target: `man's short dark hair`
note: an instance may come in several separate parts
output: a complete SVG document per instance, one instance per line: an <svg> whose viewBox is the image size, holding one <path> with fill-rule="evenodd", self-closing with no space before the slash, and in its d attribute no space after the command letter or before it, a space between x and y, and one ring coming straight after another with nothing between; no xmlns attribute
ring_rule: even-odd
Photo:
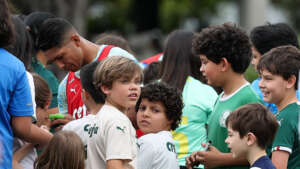
<svg viewBox="0 0 300 169"><path fill-rule="evenodd" d="M295 47L299 48L299 44L298 42L297 35L293 29L288 25L284 23L279 23L275 24L268 24L260 26L255 27L250 33L250 38L253 45L262 56L264 54L273 48L280 46L289 45L295 46Z"/></svg>
<svg viewBox="0 0 300 169"><path fill-rule="evenodd" d="M81 68L80 73L80 79L82 87L85 90L91 95L94 101L98 104L104 104L105 102L105 95L101 90L97 90L94 85L93 82L93 74L96 69L96 68L99 63L100 62L96 61L89 64L88 64Z"/></svg>
<svg viewBox="0 0 300 169"><path fill-rule="evenodd" d="M296 47L288 45L289 46L282 46L271 49L270 51L263 55L258 64L257 67L259 74L261 74L263 70L266 70L272 74L281 76L283 79L288 80L293 74L296 78L295 89L299 88L298 87L298 77L300 66L300 51Z"/></svg>
<svg viewBox="0 0 300 169"><path fill-rule="evenodd" d="M268 146L272 144L274 138L279 124L278 123L274 115L264 106L258 103L251 103L253 104L249 104L242 106L231 113L226 120L226 126L229 127L229 126L235 131L239 132L240 138L242 138L247 135L246 134L250 132L254 134L255 135L257 139L257 143L260 148L264 149Z"/></svg>
<svg viewBox="0 0 300 169"><path fill-rule="evenodd" d="M231 65L233 71L241 74L245 72L250 63L252 55L250 42L246 32L237 26L229 23L224 23L226 24L206 28L201 31L200 34L196 34L196 37L193 42L193 52L197 55L204 55L211 61L217 64L219 64L222 58L226 58Z"/></svg>
<svg viewBox="0 0 300 169"><path fill-rule="evenodd" d="M151 102L155 101L160 102L164 105L166 111L166 115L167 119L172 121L171 128L171 130L175 130L179 125L181 121L181 118L183 106L183 102L181 98L181 92L177 89L166 84L162 82L155 82L149 84L142 88L141 94L140 97L137 102L136 107L136 112L137 112L141 103L142 99L147 99Z"/></svg>
<svg viewBox="0 0 300 169"><path fill-rule="evenodd" d="M43 51L56 47L61 47L65 42L66 35L72 30L75 30L72 25L71 23L70 23L66 20L62 18L52 18L48 19L44 22L43 23L40 29L40 31L38 39L38 47Z"/></svg>

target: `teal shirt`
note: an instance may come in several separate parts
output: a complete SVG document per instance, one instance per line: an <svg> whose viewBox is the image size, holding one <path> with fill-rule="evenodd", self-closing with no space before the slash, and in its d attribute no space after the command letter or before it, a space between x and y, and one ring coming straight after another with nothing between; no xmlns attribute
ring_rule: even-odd
<svg viewBox="0 0 300 169"><path fill-rule="evenodd" d="M43 66L40 61L37 61L32 63L32 68L33 66L34 72L35 72L41 76L48 84L50 88L52 94L52 98L51 103L49 107L49 108L53 108L58 106L57 98L58 92L58 88L59 84L57 79L55 75L50 71Z"/></svg>
<svg viewBox="0 0 300 169"><path fill-rule="evenodd" d="M287 106L276 115L277 120L279 124L279 127L277 131L276 135L272 144L272 152L279 150L285 151L289 153L289 156L287 169L300 169L300 142L299 138L300 130L299 114L300 108L299 104L295 103L292 103Z"/></svg>
<svg viewBox="0 0 300 169"><path fill-rule="evenodd" d="M179 165L181 166L185 166L185 157L189 156L193 152L203 150L201 143L207 143L207 132L205 126L208 118L212 111L215 102L217 98L217 94L213 88L205 84L204 84L190 76L187 79L182 93L184 105L182 117L182 121L180 125L176 130L177 131L172 132L173 138L175 142L177 155L178 155Z"/></svg>
<svg viewBox="0 0 300 169"><path fill-rule="evenodd" d="M228 153L231 151L230 150L225 142L226 137L227 139L228 132L227 134L227 129L225 123L226 119L230 113L239 107L246 104L258 102L261 103L261 101L259 97L251 87L250 84L245 84L247 85L244 85L231 95L225 98L222 98L222 97L224 93L221 93L214 107L213 113L211 115L208 121L208 138L211 142L212 140L212 145L214 146L220 151L224 153ZM226 169L240 169L249 168L249 166L236 166L232 167L228 166L230 167L221 167L219 168Z"/></svg>

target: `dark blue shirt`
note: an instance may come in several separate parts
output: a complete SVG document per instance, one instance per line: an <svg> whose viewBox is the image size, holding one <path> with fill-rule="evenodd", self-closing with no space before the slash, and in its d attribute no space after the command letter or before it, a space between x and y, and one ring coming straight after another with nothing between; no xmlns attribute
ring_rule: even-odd
<svg viewBox="0 0 300 169"><path fill-rule="evenodd" d="M276 169L274 165L272 163L270 159L266 156L264 156L260 157L258 160L256 160L252 166L251 165L250 169Z"/></svg>

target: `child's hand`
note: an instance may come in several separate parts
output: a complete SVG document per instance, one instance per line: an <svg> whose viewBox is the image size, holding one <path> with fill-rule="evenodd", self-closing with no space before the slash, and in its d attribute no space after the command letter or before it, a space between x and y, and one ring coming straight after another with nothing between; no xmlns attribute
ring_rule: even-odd
<svg viewBox="0 0 300 169"><path fill-rule="evenodd" d="M68 114L64 115L65 117L62 119L56 119L51 122L51 127L56 126L58 127L55 127L55 131L61 130L64 125L73 120L72 116Z"/></svg>

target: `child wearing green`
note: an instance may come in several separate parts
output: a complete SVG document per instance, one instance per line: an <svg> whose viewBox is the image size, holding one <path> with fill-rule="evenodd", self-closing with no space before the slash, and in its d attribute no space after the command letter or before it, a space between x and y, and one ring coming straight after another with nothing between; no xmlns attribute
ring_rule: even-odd
<svg viewBox="0 0 300 169"><path fill-rule="evenodd" d="M209 85L222 87L223 91L219 96L215 105L212 113L208 121L208 138L212 143L212 145L207 147L209 151L199 151L195 152L190 156L186 158L186 164L189 169L196 164L199 163L203 164L205 168L248 168L248 161L244 158L233 158L231 153L225 142L227 136L227 132L225 122L230 112L243 105L250 103L260 102L259 98L244 77L243 74L250 63L251 57L251 48L249 39L245 32L236 26L231 24L225 23L225 24L204 29L195 39L193 45L193 52L200 56L202 63L200 70L207 79Z"/></svg>
<svg viewBox="0 0 300 169"><path fill-rule="evenodd" d="M296 47L290 46L282 46L273 49L264 55L258 64L257 69L262 79L259 85L262 92L264 101L275 104L279 110L275 115L279 124L279 127L272 145L272 162L277 169L300 169L300 157L299 124L299 115L300 107L296 95L296 91L298 87L297 83L298 83L300 64L300 51Z"/></svg>

